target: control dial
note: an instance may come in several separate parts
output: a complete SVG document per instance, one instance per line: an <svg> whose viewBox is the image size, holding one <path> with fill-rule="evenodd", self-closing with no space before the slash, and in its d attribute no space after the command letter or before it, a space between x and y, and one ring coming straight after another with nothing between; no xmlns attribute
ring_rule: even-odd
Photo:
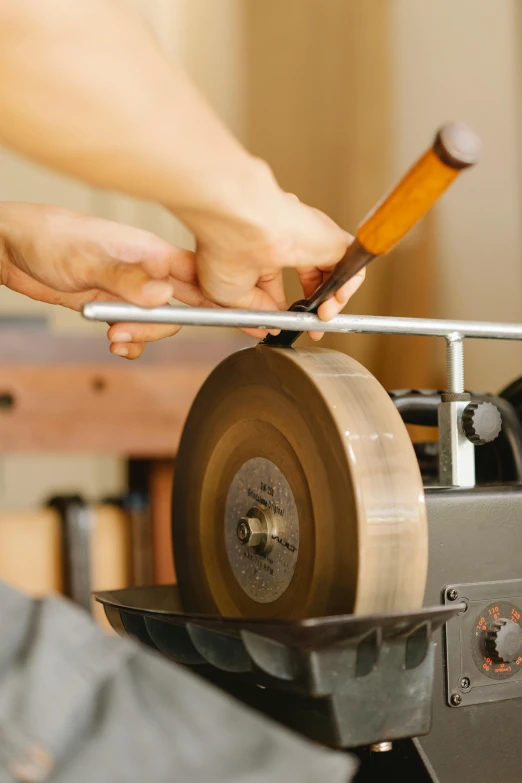
<svg viewBox="0 0 522 783"><path fill-rule="evenodd" d="M504 618L499 618L490 624L486 633L485 642L485 646L486 650L494 661L501 663L512 663L516 661L522 653L522 629L518 623L512 621Z"/></svg>
<svg viewBox="0 0 522 783"><path fill-rule="evenodd" d="M471 638L471 651L474 662L484 677L495 680L504 680L514 676L516 672L522 672L522 608L505 599L501 599L485 606L475 620Z"/></svg>

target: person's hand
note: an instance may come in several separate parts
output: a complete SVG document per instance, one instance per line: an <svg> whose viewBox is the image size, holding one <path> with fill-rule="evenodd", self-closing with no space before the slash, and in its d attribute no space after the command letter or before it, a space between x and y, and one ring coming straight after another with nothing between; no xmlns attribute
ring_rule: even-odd
<svg viewBox="0 0 522 783"><path fill-rule="evenodd" d="M85 303L97 300L125 301L144 307L164 305L172 297L192 306L211 305L202 294L197 284L194 253L176 247L146 231L52 206L9 202L0 204L0 282L7 287L36 300L80 310ZM108 330L112 353L132 359L142 354L146 342L165 336L165 328L151 324L115 324ZM181 328L169 325L168 334L174 334ZM129 327L136 328L133 335Z"/></svg>
<svg viewBox="0 0 522 783"><path fill-rule="evenodd" d="M215 213L179 214L196 236L196 261L199 285L206 298L223 306L251 309L287 309L282 274L283 268L295 267L302 286L304 298L308 298L330 274L336 264L344 255L354 238L320 211L300 203L295 195L282 192L265 163L258 162L258 176L250 176L241 197L217 209ZM322 320L329 320L342 310L364 280L364 270L338 290L335 295L320 306L318 314ZM310 333L313 339L320 339L322 332Z"/></svg>
<svg viewBox="0 0 522 783"><path fill-rule="evenodd" d="M184 74L125 5L103 0L11 1L0 4L0 141L30 158L95 186L157 203L174 212L193 232L197 242L196 259L197 279L188 254L170 249L143 248L152 239L142 232L135 251L133 237L121 234L124 229L108 229L113 247L121 235L122 252L107 252L102 235L100 253L95 253L84 232L86 252L77 249L74 231L54 251L48 246L36 259L32 248L43 243L26 239L20 231L14 244L25 249L5 264L15 287L38 298L66 303L69 307L108 292L139 304L159 304L165 301L167 288L157 288L136 294L141 280L178 279L178 264L189 263L191 286L198 280L205 298L219 305L261 309L286 308L281 272L285 266L297 269L307 297L342 257L352 238L327 217L283 192L266 163L259 161L234 138ZM122 352L122 334L127 340L128 357L137 355L144 340L173 333L171 327L123 324L108 333ZM326 320L340 311L362 279L353 279L319 310L319 316ZM135 262L136 271L129 275L120 273L128 262ZM75 261L89 262L84 265L65 261L71 248ZM108 282L103 282L102 265L108 261ZM58 270L58 279L48 269L47 257ZM48 225L43 234L49 239Z"/></svg>

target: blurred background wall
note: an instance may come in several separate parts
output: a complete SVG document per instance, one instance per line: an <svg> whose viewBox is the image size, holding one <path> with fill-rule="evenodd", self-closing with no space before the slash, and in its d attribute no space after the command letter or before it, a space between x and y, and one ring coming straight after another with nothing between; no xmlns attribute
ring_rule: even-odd
<svg viewBox="0 0 522 783"><path fill-rule="evenodd" d="M477 169L465 175L398 250L369 270L367 283L349 305L349 312L517 321L522 318L521 194L520 189L521 24L516 0L440 0L436 3L399 0L127 0L155 31L166 48L185 68L229 126L252 152L268 160L284 188L325 211L352 232L364 215L431 141L435 128L448 119L461 119L475 128L485 141L484 157ZM0 155L0 195L2 199L55 203L146 228L190 248L191 236L161 208L68 181L1 150ZM106 455L18 457L0 457L0 502L3 507L29 507L44 500L50 492L80 491L88 497L120 492L124 478L119 459ZM412 338L330 336L325 342L357 356L388 387L438 387L444 383L444 351L441 342ZM495 391L522 372L522 348L517 344L469 341L466 346L468 388ZM88 324L75 314L39 305L0 288L0 313L44 313L54 331L104 333L103 326ZM289 275L289 296L300 295Z"/></svg>

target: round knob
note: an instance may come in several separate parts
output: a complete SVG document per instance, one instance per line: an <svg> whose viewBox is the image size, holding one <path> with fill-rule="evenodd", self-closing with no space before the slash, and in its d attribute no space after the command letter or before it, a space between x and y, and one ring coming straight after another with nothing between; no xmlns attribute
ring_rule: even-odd
<svg viewBox="0 0 522 783"><path fill-rule="evenodd" d="M472 402L467 405L462 414L462 426L465 434L468 440L475 445L483 445L494 440L500 432L502 423L500 412L494 404L487 402Z"/></svg>
<svg viewBox="0 0 522 783"><path fill-rule="evenodd" d="M485 646L487 651L495 661L502 663L508 663L516 661L518 657L522 654L522 629L517 623L503 618L499 618L490 625L486 634Z"/></svg>

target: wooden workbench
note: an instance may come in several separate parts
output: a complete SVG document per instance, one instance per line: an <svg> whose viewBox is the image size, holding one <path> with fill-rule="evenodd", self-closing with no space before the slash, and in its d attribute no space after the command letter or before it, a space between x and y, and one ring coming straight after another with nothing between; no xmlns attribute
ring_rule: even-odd
<svg viewBox="0 0 522 783"><path fill-rule="evenodd" d="M213 367L226 356L251 341L235 332L223 330L221 335L197 330L149 345L141 359L131 362L111 355L105 337L58 336L43 329L0 329L0 453L84 452L117 455L128 460L144 460L149 467L149 484L155 577L158 582L172 581L173 575L170 535L170 492L174 460L186 415L197 391Z"/></svg>
<svg viewBox="0 0 522 783"><path fill-rule="evenodd" d="M232 332L224 332L222 337L213 336L207 339L203 330L196 336L173 338L149 345L140 359L130 362L110 354L108 342L104 338L55 336L47 331L27 330L0 330L0 453L34 453L40 451L59 451L90 452L156 459L175 455L184 420L195 394L210 371L219 361L246 342Z"/></svg>

